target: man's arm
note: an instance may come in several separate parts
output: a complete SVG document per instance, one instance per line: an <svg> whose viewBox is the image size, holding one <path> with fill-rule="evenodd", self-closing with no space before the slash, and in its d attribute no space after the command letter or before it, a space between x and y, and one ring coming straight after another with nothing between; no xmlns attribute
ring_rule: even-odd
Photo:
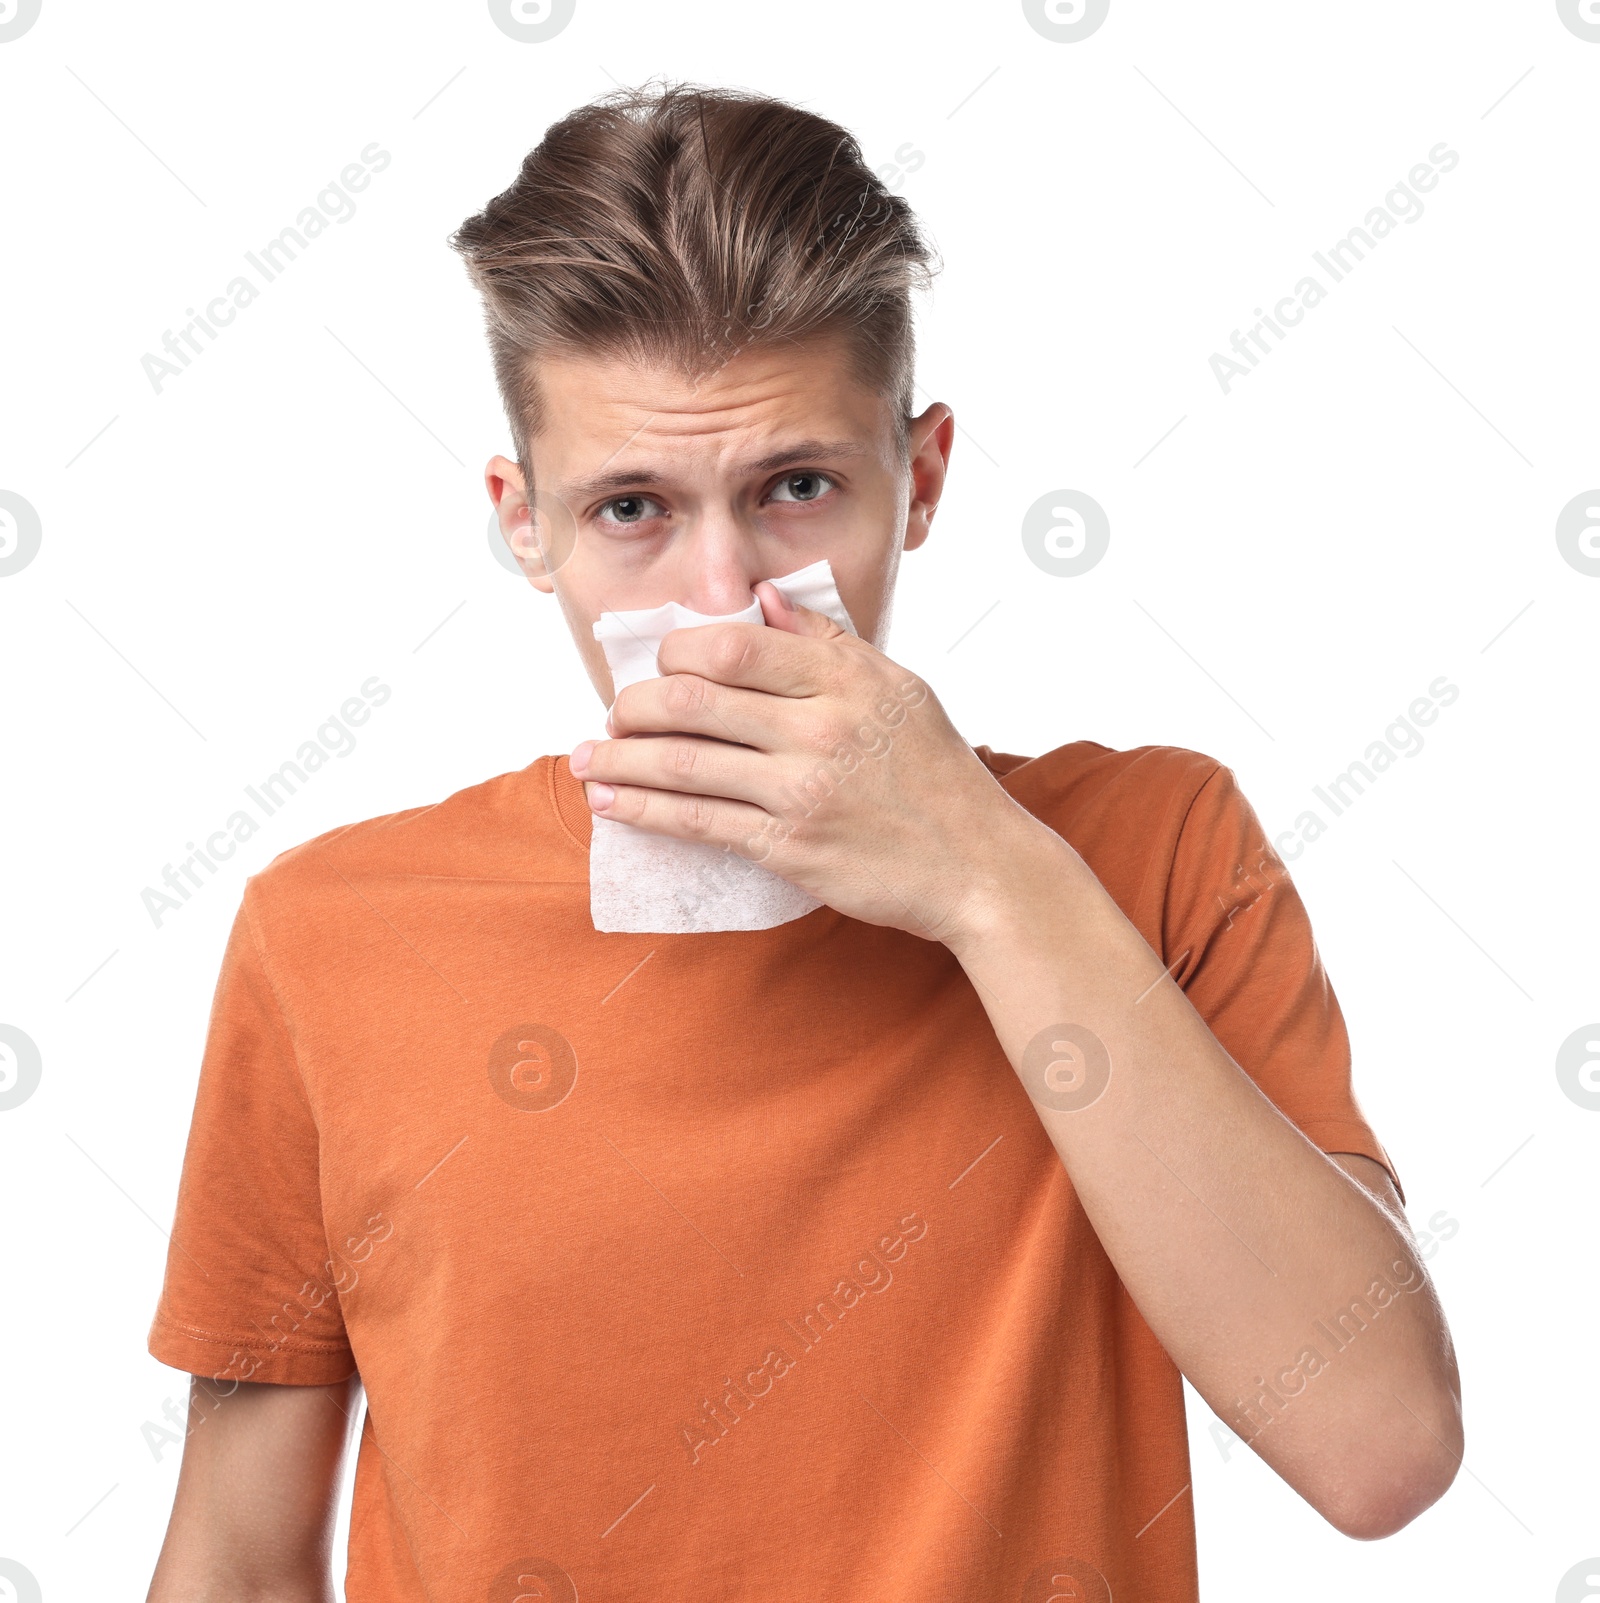
<svg viewBox="0 0 1600 1603"><path fill-rule="evenodd" d="M1330 1160L1281 1112L1231 1056L1149 945L1072 846L1004 794L923 683L870 645L761 584L765 627L735 622L668 633L658 655L661 677L624 688L612 706L606 741L581 743L570 759L596 814L724 847L765 865L847 915L944 942L972 981L1117 1273L1162 1346L1199 1392L1277 1472L1343 1533L1370 1539L1395 1532L1442 1495L1459 1466L1462 1440L1458 1375L1448 1329L1393 1192L1360 1157Z"/></svg>
<svg viewBox="0 0 1600 1603"><path fill-rule="evenodd" d="M1341 1532L1366 1539L1392 1534L1437 1499L1454 1478L1462 1448L1458 1377L1449 1332L1385 1170L1356 1154L1330 1160L1284 1117L1224 1049L1155 953L1069 845L1018 810L986 884L945 936L973 983L1121 1279L1159 1340L1202 1398Z"/></svg>
<svg viewBox="0 0 1600 1603"><path fill-rule="evenodd" d="M360 1402L360 1380L355 1377L328 1387L240 1383L233 1390L195 1377L191 1386L188 1428L172 1514L148 1595L148 1603L332 1603L331 1553L338 1489Z"/></svg>

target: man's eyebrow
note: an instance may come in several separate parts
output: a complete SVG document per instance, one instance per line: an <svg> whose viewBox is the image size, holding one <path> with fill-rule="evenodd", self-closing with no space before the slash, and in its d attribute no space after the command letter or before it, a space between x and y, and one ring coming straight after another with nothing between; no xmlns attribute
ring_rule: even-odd
<svg viewBox="0 0 1600 1603"><path fill-rule="evenodd" d="M847 439L826 440L806 439L785 446L779 450L741 464L740 471L747 473L773 472L784 468L808 465L815 461L868 455L868 448L859 441ZM585 497L645 487L660 482L660 474L651 468L631 469L623 468L575 478L564 487L570 497Z"/></svg>
<svg viewBox="0 0 1600 1603"><path fill-rule="evenodd" d="M858 441L847 439L825 440L807 439L745 464L746 471L769 472L792 466L805 465L814 460L859 456L868 454L866 447Z"/></svg>

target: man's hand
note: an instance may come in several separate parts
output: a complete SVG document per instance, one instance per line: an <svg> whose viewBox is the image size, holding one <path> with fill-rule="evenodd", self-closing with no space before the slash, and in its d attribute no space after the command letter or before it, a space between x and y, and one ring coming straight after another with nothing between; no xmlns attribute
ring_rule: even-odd
<svg viewBox="0 0 1600 1603"><path fill-rule="evenodd" d="M1008 797L956 730L926 683L823 615L792 605L765 580L756 589L768 624L714 624L676 630L665 636L658 657L662 677L628 686L615 699L608 722L609 740L582 743L570 757L594 813L666 835L720 845L764 866L849 916L944 942L953 939L1014 869L1017 841L1045 828Z"/></svg>

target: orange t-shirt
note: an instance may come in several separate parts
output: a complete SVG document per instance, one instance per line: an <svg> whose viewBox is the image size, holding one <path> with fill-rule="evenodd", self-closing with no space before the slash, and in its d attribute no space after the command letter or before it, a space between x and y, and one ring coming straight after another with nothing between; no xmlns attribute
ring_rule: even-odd
<svg viewBox="0 0 1600 1603"><path fill-rule="evenodd" d="M284 853L248 882L220 970L151 1353L174 1368L229 1380L321 1385L359 1371L369 1404L357 1459L347 1585L350 1603L630 1600L1035 1603L1064 1595L1179 1603L1196 1598L1195 1549L1181 1379L1117 1278L972 987L946 947L820 909L769 931L670 935L595 933L587 909L588 808L564 757L543 758L438 802L334 831ZM1070 842L1174 974L1224 1046L1290 1120L1322 1149L1387 1160L1352 1095L1347 1033L1300 901L1228 768L1191 750L1073 743L1034 760L977 749L1010 794Z"/></svg>

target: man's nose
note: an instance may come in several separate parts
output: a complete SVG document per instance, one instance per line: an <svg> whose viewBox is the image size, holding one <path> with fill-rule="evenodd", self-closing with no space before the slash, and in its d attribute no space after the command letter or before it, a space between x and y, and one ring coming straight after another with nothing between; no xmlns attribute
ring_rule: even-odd
<svg viewBox="0 0 1600 1603"><path fill-rule="evenodd" d="M752 532L731 508L699 513L687 540L679 544L678 553L682 564L678 577L680 602L693 610L710 615L722 615L746 609L751 602L754 583L771 575L760 568L760 555Z"/></svg>

